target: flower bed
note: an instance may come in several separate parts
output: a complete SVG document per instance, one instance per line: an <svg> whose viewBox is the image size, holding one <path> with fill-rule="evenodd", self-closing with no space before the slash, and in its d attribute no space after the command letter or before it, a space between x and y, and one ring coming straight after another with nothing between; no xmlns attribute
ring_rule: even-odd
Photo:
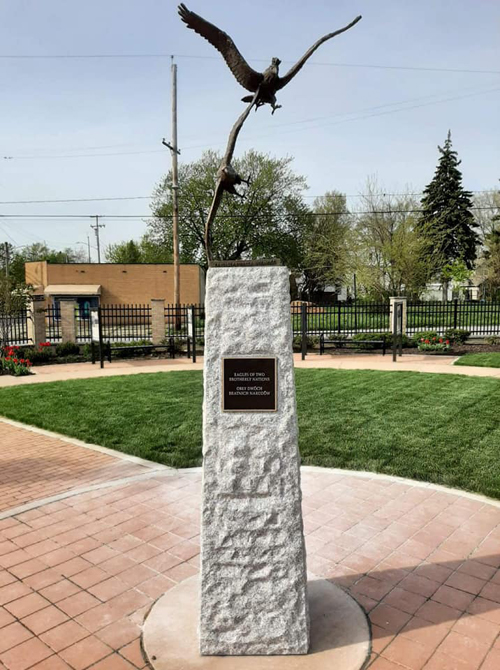
<svg viewBox="0 0 500 670"><path fill-rule="evenodd" d="M450 340L435 336L430 338L421 338L418 344L418 350L425 352L446 352L450 350Z"/></svg>
<svg viewBox="0 0 500 670"><path fill-rule="evenodd" d="M3 374L17 376L23 376L32 374L30 369L32 364L30 360L26 358L23 358L19 347L7 345L1 349L0 360L0 374Z"/></svg>

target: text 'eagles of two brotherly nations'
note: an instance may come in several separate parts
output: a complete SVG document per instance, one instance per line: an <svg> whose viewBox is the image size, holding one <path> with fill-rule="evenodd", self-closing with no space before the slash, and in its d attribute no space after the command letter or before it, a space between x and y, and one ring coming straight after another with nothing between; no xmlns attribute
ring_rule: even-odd
<svg viewBox="0 0 500 670"><path fill-rule="evenodd" d="M223 358L223 411L276 411L276 358L267 358L254 357L250 358Z"/></svg>

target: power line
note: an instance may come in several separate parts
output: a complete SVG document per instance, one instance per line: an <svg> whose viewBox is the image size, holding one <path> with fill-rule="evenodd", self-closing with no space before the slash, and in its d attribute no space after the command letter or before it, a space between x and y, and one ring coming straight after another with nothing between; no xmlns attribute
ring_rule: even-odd
<svg viewBox="0 0 500 670"><path fill-rule="evenodd" d="M0 205L23 204L33 204L56 203L90 202L105 201L121 201L136 200L151 199L153 196L132 196L128 197L112 197L90 198L59 199L47 200L30 200L8 201L0 201Z"/></svg>
<svg viewBox="0 0 500 670"><path fill-rule="evenodd" d="M16 156L2 156L3 160L19 160L50 159L90 158L102 156L113 156L136 155L158 153L164 153L164 150L142 150L144 151L126 152L113 152L107 153L85 154L63 155L52 155L48 154L44 155Z"/></svg>
<svg viewBox="0 0 500 670"><path fill-rule="evenodd" d="M450 90L400 101L390 102L349 112L341 112L319 117L315 117L284 123L279 123L279 128L326 120L339 116L348 116L359 113L373 111L389 107L408 104L459 92L462 93L466 91L475 92L482 92L483 89L472 88L464 89L461 87L458 92L457 89ZM90 151L129 146L141 147L137 144L122 144L80 147L64 149L65 152L86 151ZM11 160L41 158L46 157L40 154L33 155L7 155L3 156L3 160ZM69 158L74 157L70 153L66 153L60 156L56 154L48 154L47 157L54 157ZM202 148L207 145L192 145L187 148ZM263 130L268 129L275 130L275 126L268 126ZM118 154L112 153L103 155L122 155L123 151ZM95 155L93 154L84 154L85 157Z"/></svg>
<svg viewBox="0 0 500 670"><path fill-rule="evenodd" d="M136 54L124 53L120 54L0 54L0 59L5 60L55 60L60 59L64 60L123 59L159 59L175 57L179 58L201 60L220 60L219 56L162 53ZM500 74L500 70L493 70L462 68L451 68L420 66L414 66L356 63L328 62L310 61L309 65L348 68L361 68L391 70L417 71L432 72L470 74ZM268 63L270 59L254 58L248 58L249 61ZM281 63L295 63L295 60L285 60Z"/></svg>
<svg viewBox="0 0 500 670"><path fill-rule="evenodd" d="M336 210L329 212L310 212L306 213L316 216L347 215L378 214L419 213L426 211L420 208L400 209L391 209L377 209L350 211L351 210ZM56 214L1 214L0 220L11 219L37 220L42 219L68 219L66 220L96 218L96 215ZM172 215L153 215L149 214L139 215L113 215L105 214L107 220L115 220L132 219L139 220L164 219L172 219ZM472 211L498 211L499 207L495 206L484 206L474 207L469 208ZM221 214L216 218L248 218L248 215L234 214ZM264 213L253 218L262 218L267 221L268 215ZM288 214L281 218L293 219L293 215ZM180 220L188 220L188 217L180 215Z"/></svg>
<svg viewBox="0 0 500 670"><path fill-rule="evenodd" d="M152 199L155 196L129 196L127 197L110 197L88 198L57 199L37 200L0 201L0 205L27 204L44 204L63 203L86 202L115 201L146 200ZM347 198L361 198L368 197L372 194L357 193L359 194L348 194L341 193L337 194L303 195L302 198L321 198L319 197L335 198L340 196ZM423 191L417 192L391 193L381 193L379 197L390 197L417 196L422 195ZM494 193L499 193L498 189L486 189L484 190L472 190L469 192L475 194ZM184 200L181 195L180 200Z"/></svg>
<svg viewBox="0 0 500 670"><path fill-rule="evenodd" d="M500 87L496 87L472 92L467 94L459 95L408 106L406 102L390 103L394 106L404 104L406 106L374 113L365 114L335 121L329 121L302 129L307 131L329 126L377 117L412 110L423 107L464 99L478 95L491 93L499 91ZM47 154L43 155L15 156L4 155L3 160L41 160L109 157L163 153L163 150L142 150L131 152L115 152L90 154L54 155ZM296 129L285 130L280 132L279 128L270 134L258 135L243 138L242 142L251 142L259 139L297 132ZM187 145L184 150L204 148L224 145L223 141L208 145ZM294 125L311 122L315 119L296 121L289 125ZM382 105L371 108L366 108L367 112L371 109L379 109L388 105ZM347 116L356 112L342 113L340 116ZM331 118L339 115L335 114L330 116L321 118ZM425 96L417 99L426 99L432 96Z"/></svg>

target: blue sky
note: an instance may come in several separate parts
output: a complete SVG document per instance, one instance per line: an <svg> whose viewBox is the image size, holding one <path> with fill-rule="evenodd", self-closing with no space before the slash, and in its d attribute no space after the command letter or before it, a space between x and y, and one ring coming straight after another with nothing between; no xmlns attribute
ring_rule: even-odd
<svg viewBox="0 0 500 670"><path fill-rule="evenodd" d="M307 177L310 198L333 188L354 196L364 190L366 178L374 174L389 193L407 188L418 191L431 180L438 156L436 148L451 127L454 146L461 156L465 187L475 191L498 186L500 146L500 3L492 0L422 0L410 3L399 0L277 0L189 1L187 6L227 31L253 67L263 70L273 56L281 57L283 73L320 35L343 26L360 13L364 19L350 31L323 45L310 62L278 98L283 107L272 117L267 106L252 114L243 131L237 153L252 147L276 156L293 155L295 170ZM148 196L170 165L170 154L161 147L161 137L170 137L170 54L176 54L179 83L179 143L182 161L196 160L205 148L223 149L229 129L242 108L242 91L214 48L182 24L172 0L88 0L76 3L63 0L0 0L0 56L18 56L0 59L0 201L37 200ZM123 201L0 205L0 215L130 215L138 218L104 219L103 244L142 235L146 227L142 217L150 212L148 199ZM90 219L48 218L39 220L0 218L0 237L22 245L42 240L57 248L87 241ZM112 58L46 58L58 56L143 56Z"/></svg>

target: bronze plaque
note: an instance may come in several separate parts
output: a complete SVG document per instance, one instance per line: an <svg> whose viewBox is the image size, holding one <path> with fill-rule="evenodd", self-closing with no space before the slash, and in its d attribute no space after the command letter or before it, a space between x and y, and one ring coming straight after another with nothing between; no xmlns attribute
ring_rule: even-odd
<svg viewBox="0 0 500 670"><path fill-rule="evenodd" d="M222 410L226 412L272 412L277 410L277 370L275 357L255 357L241 358L237 357L231 358L222 358Z"/></svg>

